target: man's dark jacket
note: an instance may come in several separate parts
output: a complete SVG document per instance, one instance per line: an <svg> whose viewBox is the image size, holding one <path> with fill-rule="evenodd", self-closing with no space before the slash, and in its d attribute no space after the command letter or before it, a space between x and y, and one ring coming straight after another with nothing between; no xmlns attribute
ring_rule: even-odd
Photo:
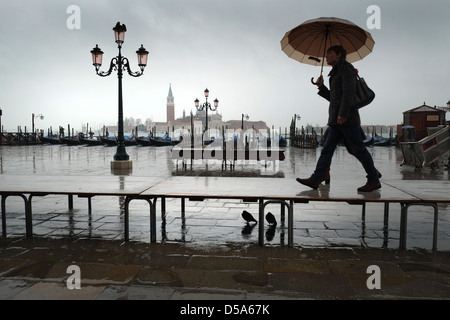
<svg viewBox="0 0 450 320"><path fill-rule="evenodd" d="M344 117L348 120L343 125L360 125L360 118L358 110L356 106L356 71L352 65L343 59L340 59L338 63L333 67L329 74L330 90L323 84L319 89L318 94L330 102L329 107L329 112L328 125L338 125L337 120L338 116Z"/></svg>

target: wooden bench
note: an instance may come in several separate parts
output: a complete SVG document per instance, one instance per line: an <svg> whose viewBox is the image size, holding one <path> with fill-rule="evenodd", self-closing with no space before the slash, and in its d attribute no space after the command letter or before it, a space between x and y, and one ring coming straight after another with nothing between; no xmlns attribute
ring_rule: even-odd
<svg viewBox="0 0 450 320"><path fill-rule="evenodd" d="M253 149L224 149L216 147L196 148L184 147L177 145L172 150L172 160L176 160L176 165L178 168L178 161L182 161L182 167L187 169L187 161L189 160L192 168L193 160L214 160L222 162L222 169L227 168L227 163L230 163L230 169L233 169L238 160L250 161L251 160L261 162L268 162L285 161L285 150L283 149L270 148L266 149L259 148Z"/></svg>

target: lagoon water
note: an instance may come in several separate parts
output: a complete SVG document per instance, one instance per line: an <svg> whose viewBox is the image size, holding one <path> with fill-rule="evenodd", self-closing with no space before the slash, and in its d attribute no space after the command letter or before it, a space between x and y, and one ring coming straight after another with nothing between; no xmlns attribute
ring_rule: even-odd
<svg viewBox="0 0 450 320"><path fill-rule="evenodd" d="M275 163L258 163L254 161L238 161L233 173L227 168L222 170L221 164L214 160L206 161L196 160L192 167L188 164L187 170L183 169L180 161L172 160L172 147L157 147L129 146L125 150L133 163L133 168L129 175L140 176L153 176L168 177L172 175L200 175L204 174L215 175L228 175L275 176L279 178L294 179L298 176L305 177L312 173L320 153L321 148L314 149L284 148L286 159ZM0 146L0 174L41 175L111 175L110 163L116 152L116 147L100 146L35 145L28 146ZM435 171L425 167L421 170L411 167L401 165L403 157L400 149L393 147L368 147L376 165L386 177L405 180L422 179L448 179L448 171L442 166ZM365 180L362 168L356 159L347 153L344 147L338 147L334 156L331 171L336 181L350 174L354 177L360 177L360 184L364 184Z"/></svg>
<svg viewBox="0 0 450 320"><path fill-rule="evenodd" d="M322 247L333 246L353 246L398 247L399 208L393 207L390 211L389 239L384 238L382 227L382 213L381 204L368 205L366 222L362 223L360 206L320 202L295 205L295 229L294 242L296 246ZM264 176L269 184L272 179L294 179L298 177L308 177L313 171L321 149L285 148L285 160L274 163L238 162L234 170L222 169L221 164L213 161L196 161L192 167L183 168L180 162L172 161L171 147L155 147L129 146L125 148L134 166L130 175L144 177L182 175L231 176L243 177L242 184L246 177ZM112 175L110 165L117 147L96 146L32 145L28 146L0 146L0 180L2 175L30 175L42 180L48 175L62 176L67 175L93 177L101 175ZM179 203L175 200L167 200L168 219L158 224L157 241L181 241L204 245L219 245L223 243L245 243L257 241L257 231L245 235L243 228L244 224L240 215L243 209L257 211L251 204L244 204L239 201L210 201L186 203L189 228L184 228L179 217ZM93 221L87 219L85 202L75 201L75 223L70 228L65 224L72 214L67 211L66 200L60 196L49 196L33 205L34 233L46 237L73 236L115 239L122 237L123 226L122 219L123 208L116 198L93 198ZM410 180L412 186L422 180L449 180L449 171L442 165L436 169L426 168L419 169L401 165L403 157L400 149L393 147L368 147L377 168L388 179ZM366 183L365 173L357 160L342 147L337 148L331 168L331 183L335 184L350 179L355 182L354 189ZM432 236L432 213L428 208L411 209L408 221L408 247L430 248ZM148 242L148 206L137 202L132 209L137 213L130 219L130 240ZM8 235L24 235L23 204L18 200L8 200L8 206L14 213L8 213ZM450 250L450 208L440 206L438 244L439 250ZM284 245L284 232L281 227L277 227L276 233L268 243L274 245Z"/></svg>

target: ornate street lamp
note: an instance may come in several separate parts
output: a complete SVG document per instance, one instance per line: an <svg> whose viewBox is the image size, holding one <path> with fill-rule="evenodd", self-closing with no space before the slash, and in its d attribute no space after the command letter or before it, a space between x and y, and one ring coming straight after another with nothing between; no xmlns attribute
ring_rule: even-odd
<svg viewBox="0 0 450 320"><path fill-rule="evenodd" d="M209 94L209 90L206 88L204 92L205 98L206 98L206 102L201 105L199 105L199 101L196 97L196 100L194 101L196 109L199 111L206 110L206 116L205 131L208 135L208 109L210 109L212 111L216 111L218 107L219 100L216 98L214 101L214 107L212 107L210 103L208 101Z"/></svg>
<svg viewBox="0 0 450 320"><path fill-rule="evenodd" d="M113 70L117 71L118 77L118 144L116 153L114 156L114 160L119 161L129 161L129 155L126 153L124 141L123 122L123 109L122 86L122 81L123 71L127 71L130 76L135 77L139 77L142 75L147 64L149 52L142 46L136 51L138 59L138 65L141 71L135 72L131 71L130 67L129 60L121 54L122 44L124 43L125 33L127 30L125 24L121 25L119 21L113 29L116 42L118 46L119 52L117 57L112 58L109 70L105 72L99 70L102 64L103 52L98 46L98 45L91 51L93 64L95 68L97 75L104 77L109 76Z"/></svg>
<svg viewBox="0 0 450 320"><path fill-rule="evenodd" d="M32 112L32 136L34 140L35 144L37 139L36 137L35 130L35 118L39 118L41 120L45 119L43 118L45 117L41 114L35 116L34 112L33 114Z"/></svg>

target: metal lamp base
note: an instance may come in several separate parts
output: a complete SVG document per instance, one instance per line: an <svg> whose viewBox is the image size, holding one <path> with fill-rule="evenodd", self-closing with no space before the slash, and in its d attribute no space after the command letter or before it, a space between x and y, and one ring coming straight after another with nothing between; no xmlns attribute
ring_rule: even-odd
<svg viewBox="0 0 450 320"><path fill-rule="evenodd" d="M130 160L115 160L111 161L111 170L112 174L122 175L126 175L131 173L132 171L132 161Z"/></svg>

